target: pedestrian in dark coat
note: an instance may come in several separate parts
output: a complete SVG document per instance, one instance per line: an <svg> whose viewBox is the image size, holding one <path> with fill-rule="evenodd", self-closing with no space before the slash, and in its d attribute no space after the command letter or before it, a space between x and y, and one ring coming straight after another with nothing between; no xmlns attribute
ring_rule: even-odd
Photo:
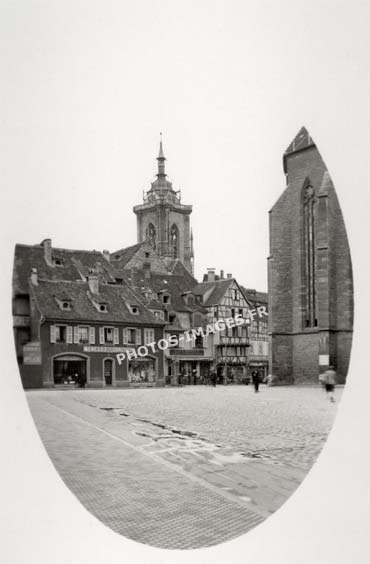
<svg viewBox="0 0 370 564"><path fill-rule="evenodd" d="M210 376L212 385L215 387L216 387L217 381L217 374L215 370L212 370Z"/></svg>
<svg viewBox="0 0 370 564"><path fill-rule="evenodd" d="M252 381L254 386L255 392L258 392L259 390L260 379L258 371L253 371L252 374Z"/></svg>

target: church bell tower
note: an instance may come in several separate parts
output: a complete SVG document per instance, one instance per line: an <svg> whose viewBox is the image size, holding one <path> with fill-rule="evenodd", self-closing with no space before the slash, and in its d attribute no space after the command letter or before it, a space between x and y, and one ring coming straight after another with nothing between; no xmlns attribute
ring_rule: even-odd
<svg viewBox="0 0 370 564"><path fill-rule="evenodd" d="M190 216L193 206L181 204L181 198L180 191L175 191L165 172L165 159L161 137L158 159L158 170L155 181L151 183L151 189L144 193L143 204L135 206L133 210L137 217L137 234L138 242L148 241L159 256L180 259L186 268L193 274L193 239L190 224Z"/></svg>

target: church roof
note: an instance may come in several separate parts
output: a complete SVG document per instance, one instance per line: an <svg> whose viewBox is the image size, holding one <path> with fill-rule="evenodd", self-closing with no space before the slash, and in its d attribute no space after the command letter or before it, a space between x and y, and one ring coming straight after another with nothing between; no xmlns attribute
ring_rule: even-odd
<svg viewBox="0 0 370 564"><path fill-rule="evenodd" d="M285 152L285 155L304 149L310 146L314 146L314 142L304 125L302 127L288 147Z"/></svg>
<svg viewBox="0 0 370 564"><path fill-rule="evenodd" d="M130 261L135 254L146 242L145 241L119 250L111 254L111 259L113 263L114 263L119 261L119 266L122 267Z"/></svg>
<svg viewBox="0 0 370 564"><path fill-rule="evenodd" d="M169 273L165 274L153 272L150 273L150 278L146 278L143 270L128 270L122 272L125 283L134 289L135 292L143 296L146 292L160 294L165 290L171 295L170 304L164 304L156 299L154 301L151 297L149 304L152 309L159 307L163 309L167 309L176 311L191 312L197 311L204 312L204 308L201 304L197 303L187 305L184 300L182 294L189 291L194 293L193 289L196 284L196 280L189 275L189 278L179 275Z"/></svg>

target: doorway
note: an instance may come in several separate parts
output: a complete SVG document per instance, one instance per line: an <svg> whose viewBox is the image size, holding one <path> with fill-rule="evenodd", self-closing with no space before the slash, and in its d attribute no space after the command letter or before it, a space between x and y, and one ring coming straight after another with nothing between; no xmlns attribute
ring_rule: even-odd
<svg viewBox="0 0 370 564"><path fill-rule="evenodd" d="M105 385L108 386L112 386L113 374L113 360L111 359L105 359L104 362L104 375Z"/></svg>

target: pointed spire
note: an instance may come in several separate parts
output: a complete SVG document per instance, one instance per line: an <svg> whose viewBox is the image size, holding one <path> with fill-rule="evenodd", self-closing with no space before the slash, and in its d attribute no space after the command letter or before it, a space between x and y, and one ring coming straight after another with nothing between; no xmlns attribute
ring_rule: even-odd
<svg viewBox="0 0 370 564"><path fill-rule="evenodd" d="M162 141L162 131L160 134L160 145L159 154L157 158L158 164L158 172L157 176L160 177L164 177L166 176L165 171L165 160L166 160L164 155Z"/></svg>
<svg viewBox="0 0 370 564"><path fill-rule="evenodd" d="M163 151L162 140L162 132L160 132L160 147L158 159L165 159Z"/></svg>

